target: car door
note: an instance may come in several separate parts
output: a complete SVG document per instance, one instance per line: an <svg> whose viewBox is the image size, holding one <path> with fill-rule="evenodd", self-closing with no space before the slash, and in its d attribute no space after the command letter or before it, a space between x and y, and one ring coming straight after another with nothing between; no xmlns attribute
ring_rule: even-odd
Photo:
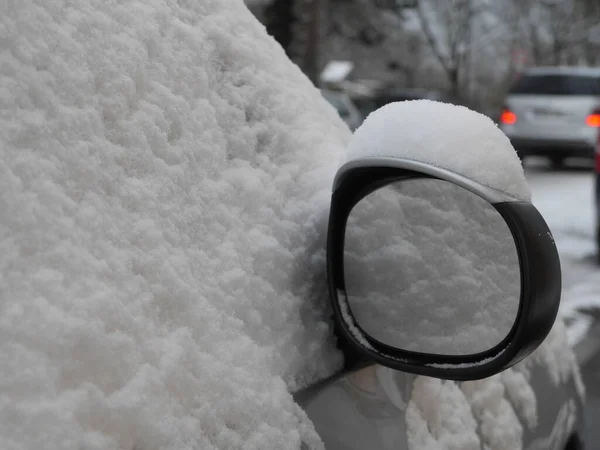
<svg viewBox="0 0 600 450"><path fill-rule="evenodd" d="M318 384L305 389L295 394L295 399L305 410L325 444L326 450L359 450L363 449L384 450L401 450L408 449L407 435L405 415L414 375L392 370L382 366L371 364L356 370L344 371Z"/></svg>
<svg viewBox="0 0 600 450"><path fill-rule="evenodd" d="M543 355L569 359L573 353L564 353L564 334L560 325L553 333L553 337L531 358L501 374L483 380L458 383L417 376L376 365L369 365L353 370L344 371L322 382L297 392L294 397L308 415L328 450L417 450L422 448L451 449L521 448L527 450L570 450L579 448L584 424L581 382L575 360L563 366L561 376Z"/></svg>

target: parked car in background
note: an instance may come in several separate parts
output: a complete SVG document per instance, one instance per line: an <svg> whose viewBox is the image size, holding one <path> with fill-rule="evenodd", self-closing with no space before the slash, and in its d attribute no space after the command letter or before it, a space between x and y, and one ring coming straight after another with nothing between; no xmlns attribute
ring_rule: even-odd
<svg viewBox="0 0 600 450"><path fill-rule="evenodd" d="M600 68L568 67L538 67L529 69L515 82L508 94L500 119L500 127L510 139L517 152L522 159L530 155L539 155L548 157L555 166L560 166L565 158L573 156L592 158L598 143L598 136L600 124Z"/></svg>
<svg viewBox="0 0 600 450"><path fill-rule="evenodd" d="M363 116L348 94L344 92L326 89L322 89L321 92L323 96L331 105L335 107L341 117L351 130L355 130L362 122Z"/></svg>

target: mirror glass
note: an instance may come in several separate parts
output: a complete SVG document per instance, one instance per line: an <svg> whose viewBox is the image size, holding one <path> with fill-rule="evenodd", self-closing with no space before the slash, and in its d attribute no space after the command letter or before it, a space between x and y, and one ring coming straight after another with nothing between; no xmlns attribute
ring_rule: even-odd
<svg viewBox="0 0 600 450"><path fill-rule="evenodd" d="M385 344L411 351L448 355L476 354L494 347L509 333L517 317L520 299L521 279L517 250L511 232L500 214L487 202L473 193L452 183L433 179L409 179L391 183L372 192L358 202L350 212L345 235L344 268L345 287L349 306L358 324L367 334Z"/></svg>

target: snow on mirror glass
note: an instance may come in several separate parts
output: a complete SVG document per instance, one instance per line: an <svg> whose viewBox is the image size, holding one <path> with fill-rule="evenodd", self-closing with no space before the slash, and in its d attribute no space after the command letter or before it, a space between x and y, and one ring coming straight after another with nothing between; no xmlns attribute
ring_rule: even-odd
<svg viewBox="0 0 600 450"><path fill-rule="evenodd" d="M387 345L418 352L461 355L481 352L498 345L509 332L517 317L521 288L518 255L510 230L498 212L482 198L454 184L435 179L414 179L394 182L377 189L359 201L350 212L345 234L344 274L346 291L350 308L359 326L372 337Z"/></svg>

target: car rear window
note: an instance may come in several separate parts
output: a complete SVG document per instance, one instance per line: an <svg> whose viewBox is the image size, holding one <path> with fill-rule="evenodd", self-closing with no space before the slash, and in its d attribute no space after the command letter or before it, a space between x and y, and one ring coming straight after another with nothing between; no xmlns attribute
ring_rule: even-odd
<svg viewBox="0 0 600 450"><path fill-rule="evenodd" d="M518 80L510 91L511 94L554 95L600 95L600 77L580 75L525 75Z"/></svg>

